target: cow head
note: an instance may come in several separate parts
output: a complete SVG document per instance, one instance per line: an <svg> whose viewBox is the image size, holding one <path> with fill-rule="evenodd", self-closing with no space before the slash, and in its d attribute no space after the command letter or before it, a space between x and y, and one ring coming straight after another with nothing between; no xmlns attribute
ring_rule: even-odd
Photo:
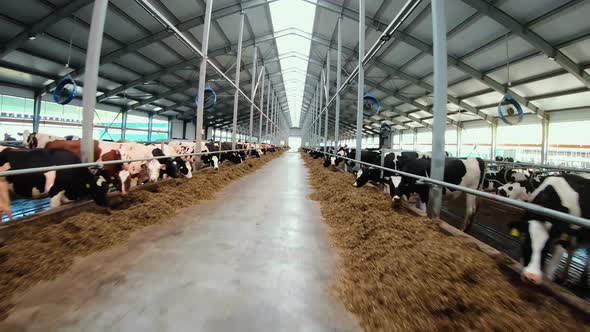
<svg viewBox="0 0 590 332"><path fill-rule="evenodd" d="M94 199L95 203L101 206L108 206L108 199L107 195L109 188L109 183L104 177L99 175L100 176L93 176L93 181L89 181L89 183L86 183L85 186L89 195Z"/></svg>
<svg viewBox="0 0 590 332"><path fill-rule="evenodd" d="M238 164L242 163L242 159L240 155L237 153L232 152L228 154L228 160L233 163Z"/></svg>
<svg viewBox="0 0 590 332"><path fill-rule="evenodd" d="M149 183L150 182L155 182L159 179L160 173L161 168L162 166L158 160L151 160L147 163L147 175ZM141 165L143 170L143 166L146 165L146 164Z"/></svg>
<svg viewBox="0 0 590 332"><path fill-rule="evenodd" d="M521 247L521 264L523 265L522 278L536 284L541 284L543 280L543 275L546 273L544 263L553 246L560 242L561 245L565 247L569 241L569 235L565 233L554 224L538 220L530 220L524 219L520 221L509 223L511 237L515 237L519 240Z"/></svg>
<svg viewBox="0 0 590 332"><path fill-rule="evenodd" d="M26 130L21 134L23 138L23 145L28 148L36 148L38 145L38 140L35 132L31 132L27 130Z"/></svg>
<svg viewBox="0 0 590 332"><path fill-rule="evenodd" d="M356 180L353 184L353 186L357 187L361 187L365 185L368 181L373 180L373 181L378 180L380 174L380 170L374 168L364 167L360 166L362 167L357 171L356 176Z"/></svg>
<svg viewBox="0 0 590 332"><path fill-rule="evenodd" d="M529 198L529 194L530 192L524 182L512 182L499 187L497 190L497 194L501 196L517 200L523 201L527 201Z"/></svg>
<svg viewBox="0 0 590 332"><path fill-rule="evenodd" d="M163 160L162 159L160 160L161 164L161 173L170 177L177 178L179 170L179 166L178 162L174 159L170 158L167 158Z"/></svg>
<svg viewBox="0 0 590 332"><path fill-rule="evenodd" d="M192 178L192 167L190 161L186 161L179 157L177 157L173 160L176 162L178 168L178 172L179 172L181 176L188 178Z"/></svg>

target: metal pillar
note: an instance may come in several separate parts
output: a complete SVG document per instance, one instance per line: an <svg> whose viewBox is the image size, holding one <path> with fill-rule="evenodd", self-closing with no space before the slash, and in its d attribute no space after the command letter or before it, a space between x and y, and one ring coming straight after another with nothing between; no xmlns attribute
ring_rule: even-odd
<svg viewBox="0 0 590 332"><path fill-rule="evenodd" d="M240 16L240 26L239 31L237 51L235 83L236 87L236 90L234 95L233 110L232 135L232 150L236 150L237 136L237 122L239 102L239 92L240 88L239 86L240 82L241 64L242 51L243 37L244 25L245 13L241 11Z"/></svg>
<svg viewBox="0 0 590 332"><path fill-rule="evenodd" d="M93 120L96 103L96 98L98 74L102 44L104 25L108 4L108 0L96 0L93 6L92 17L88 39L88 48L86 53L84 81L83 108L81 154L81 158L82 162L94 162Z"/></svg>
<svg viewBox="0 0 590 332"><path fill-rule="evenodd" d="M125 108L124 107L121 111L122 118L121 127L121 139L125 139L126 135L127 128L128 110Z"/></svg>
<svg viewBox="0 0 590 332"><path fill-rule="evenodd" d="M187 124L188 122L184 120L183 119L183 123L182 138L185 139L186 139Z"/></svg>
<svg viewBox="0 0 590 332"><path fill-rule="evenodd" d="M330 64L330 50L328 47L326 62L326 67L325 82L326 80L325 89L326 106L329 106L328 105L330 98L330 71L331 73ZM329 117L329 109L330 108L326 107L325 122L326 126L325 129L324 138L326 142L325 145L328 145L328 139Z"/></svg>
<svg viewBox="0 0 590 332"><path fill-rule="evenodd" d="M148 134L147 141L150 142L152 141L153 122L153 113L149 113L148 116Z"/></svg>
<svg viewBox="0 0 590 332"><path fill-rule="evenodd" d="M548 162L549 138L550 119L550 115L546 113L542 120L542 136L541 157L541 164L545 164Z"/></svg>
<svg viewBox="0 0 590 332"><path fill-rule="evenodd" d="M456 157L461 157L462 136L462 130L464 130L460 127L457 127L456 146L457 144L456 151Z"/></svg>
<svg viewBox="0 0 590 332"><path fill-rule="evenodd" d="M490 159L493 160L495 159L497 150L497 140L498 122L495 120L493 120L491 126L490 124L491 134L491 138L490 155Z"/></svg>
<svg viewBox="0 0 590 332"><path fill-rule="evenodd" d="M248 149L252 141L253 134L254 108L255 103L256 83L257 60L257 48L255 44L253 47L253 54L252 71L251 76L252 74L251 89L251 103L250 107L249 128L249 132Z"/></svg>
<svg viewBox="0 0 590 332"><path fill-rule="evenodd" d="M319 109L320 113L323 109L323 105L324 85L324 70L321 71L319 86ZM326 120L324 124L326 128L322 134L322 120L321 115L319 119L320 123L320 132L319 132L321 139L320 141L324 140L323 141L324 148L324 152L326 152L326 137L324 136L324 132L327 136L327 122ZM328 114L326 110L325 115L327 115Z"/></svg>
<svg viewBox="0 0 590 332"><path fill-rule="evenodd" d="M205 17L203 25L203 36L201 41L202 47L203 58L201 62L199 73L198 97L197 114L195 133L195 151L201 152L202 133L203 125L204 92L205 89L208 54L208 45L210 28L212 7L213 0L206 0Z"/></svg>
<svg viewBox="0 0 590 332"><path fill-rule="evenodd" d="M265 82L265 78L263 75L262 79L260 91L260 106L259 119L259 123L258 136L257 143L261 143L262 126L262 122L264 110L264 96ZM269 87L270 85L270 79L269 81Z"/></svg>
<svg viewBox="0 0 590 332"><path fill-rule="evenodd" d="M364 71L363 60L365 53L365 0L359 0L359 37L358 48L359 56L358 54L359 61L358 68L357 101L357 105L356 138L356 151L355 160L361 161L362 136L363 118L363 109L364 87Z"/></svg>
<svg viewBox="0 0 590 332"><path fill-rule="evenodd" d="M430 175L432 179L444 181L445 152L445 139L447 107L447 90L448 86L447 75L447 52L445 0L432 0L433 53L434 69L434 111L432 139L432 157ZM430 218L439 218L442 205L442 188L439 186L431 186L429 195L428 214Z"/></svg>
<svg viewBox="0 0 590 332"><path fill-rule="evenodd" d="M417 143L418 129L416 128L414 128L413 133L413 150L416 151L417 151Z"/></svg>
<svg viewBox="0 0 590 332"><path fill-rule="evenodd" d="M173 118L172 116L168 116L168 139L171 139L173 135Z"/></svg>
<svg viewBox="0 0 590 332"><path fill-rule="evenodd" d="M33 115L33 132L37 133L39 132L40 118L42 99L42 95L41 93L37 91L34 96Z"/></svg>
<svg viewBox="0 0 590 332"><path fill-rule="evenodd" d="M267 98L266 111L266 122L264 139L267 139L268 134L269 116L270 113L269 113L271 102L273 97L271 93L271 88L272 82L269 75L268 86Z"/></svg>

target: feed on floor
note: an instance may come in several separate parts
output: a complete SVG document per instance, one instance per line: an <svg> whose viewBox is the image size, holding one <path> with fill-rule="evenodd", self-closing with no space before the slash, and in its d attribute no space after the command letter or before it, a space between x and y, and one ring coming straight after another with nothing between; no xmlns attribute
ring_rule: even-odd
<svg viewBox="0 0 590 332"><path fill-rule="evenodd" d="M519 330L546 331L568 330L575 331L590 330L588 318L564 305L533 286L525 284L507 274L489 257L464 241L444 234L433 221L392 210L391 200L373 188L356 188L351 185L354 181L354 175L332 171L322 166L322 161L302 154L310 173L309 179L314 189L311 198L320 202L323 219L330 227L331 241L339 249L340 260L334 288L338 297L352 313L356 315L364 329L370 331L427 331L450 330L506 331Z"/></svg>

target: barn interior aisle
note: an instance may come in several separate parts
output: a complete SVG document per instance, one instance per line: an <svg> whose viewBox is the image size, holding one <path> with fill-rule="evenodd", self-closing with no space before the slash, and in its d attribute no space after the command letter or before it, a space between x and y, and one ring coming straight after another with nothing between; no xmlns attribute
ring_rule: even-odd
<svg viewBox="0 0 590 332"><path fill-rule="evenodd" d="M308 198L310 191L306 170L299 154L292 150L256 172L233 183L222 192L219 198L182 211L169 223L142 232L126 245L84 259L69 272L55 281L35 286L17 305L12 315L0 324L0 330L69 331L306 331L330 330L346 331L359 329L357 323L329 292L337 255L329 245L326 227L320 220L319 206Z"/></svg>

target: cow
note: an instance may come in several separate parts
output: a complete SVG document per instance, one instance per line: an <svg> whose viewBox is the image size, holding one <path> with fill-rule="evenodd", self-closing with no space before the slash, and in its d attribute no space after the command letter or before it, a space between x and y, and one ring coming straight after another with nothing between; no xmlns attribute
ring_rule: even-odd
<svg viewBox="0 0 590 332"><path fill-rule="evenodd" d="M64 140L67 138L54 135L43 134L41 133L31 132L26 130L18 134L23 136L23 146L27 147L31 149L34 148L45 148L46 144L49 142L57 140Z"/></svg>
<svg viewBox="0 0 590 332"><path fill-rule="evenodd" d="M381 170L377 168L363 166L357 173L357 177L355 182L353 185L357 187L361 187L369 181L381 183L385 186L385 192L390 194L393 198L395 195L396 182L393 178L397 175L391 171L383 171L383 177L381 177ZM389 153L385 155L383 167L398 170L402 169L407 162L418 159L419 155L418 153L411 151L403 151L399 153ZM380 165L380 160L376 163Z"/></svg>
<svg viewBox="0 0 590 332"><path fill-rule="evenodd" d="M98 205L107 206L107 198L108 184L103 176L94 176L88 168L83 167L36 173L17 175L12 175L1 178L0 192L0 213L4 211L11 220L12 216L10 205L10 192L22 198L37 198L50 196L50 207L55 208L68 201L91 197ZM0 170L2 171L75 164L80 164L80 158L68 150L60 149L16 149L8 148L0 151Z"/></svg>
<svg viewBox="0 0 590 332"><path fill-rule="evenodd" d="M171 158L160 158L156 160L160 163L160 178L171 177L176 179L179 175L180 171L179 167L184 163L186 168L186 163L179 158L178 157L174 158L170 157ZM146 147L151 150L152 156L157 157L172 156L176 154L174 150L170 146L163 144L155 144L145 143ZM189 176L192 177L192 174Z"/></svg>
<svg viewBox="0 0 590 332"><path fill-rule="evenodd" d="M543 181L544 181L545 177L537 175L538 176L531 177L524 181L520 181L510 182L498 187L496 191L498 195L521 201L529 201L530 197L534 190L540 186Z"/></svg>
<svg viewBox="0 0 590 332"><path fill-rule="evenodd" d="M470 158L466 159L446 158L444 168L444 182L450 183L473 189L479 190L482 184L485 170L485 166L484 161L480 158ZM429 185L411 177L402 175L401 181L399 185L395 190L394 200L401 198L407 200L411 194L417 193L419 199L418 206L423 210L425 210L429 200ZM407 162L401 169L403 172L425 177L428 177L431 169L431 159L425 158L420 158ZM470 227L477 210L477 201L475 196L466 194L466 207L464 223L462 228L466 232ZM443 188L443 193L446 198L458 198L462 193L461 191L454 191L447 188Z"/></svg>
<svg viewBox="0 0 590 332"><path fill-rule="evenodd" d="M191 154L195 153L195 143L190 141L180 141L176 140L168 143L168 144L176 153L180 155ZM202 164L209 165L217 169L218 167L218 159L212 157L214 155L208 154L209 150L205 142L201 142L201 149L200 153L206 153L200 157ZM179 157L186 162L189 162L185 166L192 169L195 164L197 159L196 155L192 156ZM183 172L182 167L179 171Z"/></svg>
<svg viewBox="0 0 590 332"><path fill-rule="evenodd" d="M108 161L121 160L121 154L118 149L108 148L106 143L100 141L94 140L94 156L93 161ZM73 153L81 159L81 140L57 140L48 142L45 147L48 149L64 149ZM109 184L118 185L119 172L122 170L122 164L118 163L116 164L104 164L101 169L97 171L97 174L103 176Z"/></svg>
<svg viewBox="0 0 590 332"><path fill-rule="evenodd" d="M562 241L574 236L589 249L589 230L554 218L546 217L531 211L527 211L521 220L511 223L511 234L519 238L521 245L521 262L524 266L522 273L523 278L535 284L541 284L544 272L549 279L553 279L558 265L565 248ZM529 202L543 207L559 211L583 218L590 219L590 180L580 176L571 174L565 174L561 176L549 176L533 192L529 198ZM587 258L581 282L585 285L587 281L589 262ZM548 266L544 266L545 259L549 251L553 251L552 259ZM571 259L571 253L567 259Z"/></svg>

